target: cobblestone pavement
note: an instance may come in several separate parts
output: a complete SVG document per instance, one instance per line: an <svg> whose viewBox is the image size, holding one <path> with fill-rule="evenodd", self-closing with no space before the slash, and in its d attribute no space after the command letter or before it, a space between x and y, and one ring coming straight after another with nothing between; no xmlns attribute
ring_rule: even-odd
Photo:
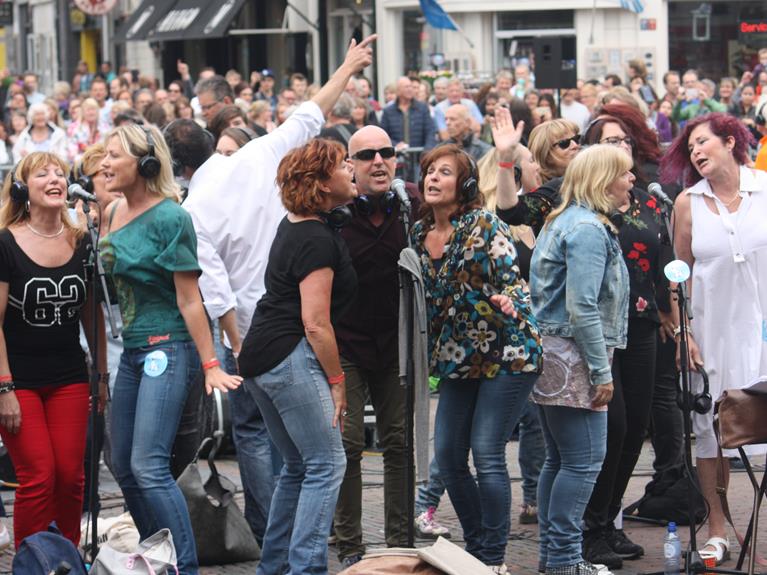
<svg viewBox="0 0 767 575"><path fill-rule="evenodd" d="M521 498L521 478L517 461L517 442L510 442L507 447L508 468L512 483L512 530L507 547L506 561L512 573L531 574L537 573L538 525L521 525L517 520ZM378 452L369 452L363 458L363 529L365 542L369 548L384 546L383 497L383 460ZM662 547L665 527L632 521L624 521L624 528L631 539L645 547L645 557L636 561L627 561L619 574L626 575L663 571ZM732 473L729 492L729 501L733 517L741 533L745 531L751 512L753 494L747 475L737 471ZM647 441L624 500L626 505L638 499L643 493L652 471L652 448ZM122 512L122 498L115 483L107 471L102 471L102 518ZM437 513L438 520L450 528L453 542L462 545L461 528L446 494ZM200 568L201 575L225 575L254 574L258 562L249 562L230 565ZM240 478L236 462L232 458L218 462L219 471L240 486ZM758 548L764 555L767 548L767 519L760 522ZM740 548L731 529L732 557L723 567L734 569ZM341 570L334 546L329 549L329 574L337 574ZM0 573L9 573L13 554L7 550L0 558ZM12 514L13 491L3 491L2 496L9 514ZM690 539L689 528L680 526L679 532L684 550ZM764 467L764 459L760 456L754 460L760 477ZM704 528L698 536L698 545L702 546L707 536ZM416 546L429 545L431 541L417 540ZM236 500L242 505L241 493Z"/></svg>

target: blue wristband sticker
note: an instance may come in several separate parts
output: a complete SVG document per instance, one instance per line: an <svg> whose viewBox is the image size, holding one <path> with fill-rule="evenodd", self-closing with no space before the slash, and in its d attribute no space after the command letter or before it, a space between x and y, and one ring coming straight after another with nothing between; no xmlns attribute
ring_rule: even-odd
<svg viewBox="0 0 767 575"><path fill-rule="evenodd" d="M166 353L161 350L156 350L146 355L144 363L144 371L147 376L152 377L157 377L163 374L167 368L168 364L168 358Z"/></svg>

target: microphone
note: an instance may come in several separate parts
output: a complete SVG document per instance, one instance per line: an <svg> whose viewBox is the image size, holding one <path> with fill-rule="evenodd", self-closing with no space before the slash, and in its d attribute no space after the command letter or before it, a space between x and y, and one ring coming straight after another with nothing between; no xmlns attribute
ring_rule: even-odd
<svg viewBox="0 0 767 575"><path fill-rule="evenodd" d="M391 183L391 188L395 193L397 197L403 206L409 211L411 208L411 204L409 196L406 190L406 185L404 181L400 179L394 179Z"/></svg>
<svg viewBox="0 0 767 575"><path fill-rule="evenodd" d="M648 193L654 197L666 206L672 209L674 203L669 197L662 189L661 185L657 183L650 183L647 188Z"/></svg>
<svg viewBox="0 0 767 575"><path fill-rule="evenodd" d="M67 191L68 197L70 201L82 200L88 202L96 202L97 200L95 195L86 191L79 183L74 183L69 186Z"/></svg>

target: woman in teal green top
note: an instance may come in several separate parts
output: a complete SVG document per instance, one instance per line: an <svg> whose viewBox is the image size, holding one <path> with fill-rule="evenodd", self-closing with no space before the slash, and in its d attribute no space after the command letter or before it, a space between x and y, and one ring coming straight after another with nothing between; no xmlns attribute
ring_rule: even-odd
<svg viewBox="0 0 767 575"><path fill-rule="evenodd" d="M200 368L204 369L206 391L235 389L241 382L240 376L230 376L221 370L215 356L213 342L196 281L200 272L196 252L196 238L190 216L178 205L179 195L173 176L169 152L160 132L155 127L128 125L114 129L106 138L106 156L101 165L109 192L122 192L123 196L108 207L106 235L100 240L104 264L115 285L122 315L124 348L113 393L112 438L114 471L142 540L162 528L170 528L177 553L179 572L186 575L198 573L195 543L186 503L170 473L170 454L186 398Z"/></svg>

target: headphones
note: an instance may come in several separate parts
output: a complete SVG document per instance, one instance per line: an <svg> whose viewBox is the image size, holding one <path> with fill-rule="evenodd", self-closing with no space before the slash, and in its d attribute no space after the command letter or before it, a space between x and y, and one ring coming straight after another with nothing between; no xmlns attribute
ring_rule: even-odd
<svg viewBox="0 0 767 575"><path fill-rule="evenodd" d="M11 172L11 183L9 195L14 202L23 204L29 200L29 190L26 184L16 179L16 171L19 164L15 164Z"/></svg>
<svg viewBox="0 0 767 575"><path fill-rule="evenodd" d="M463 203L469 203L476 199L479 195L478 176L478 167L473 157L461 149L460 153L464 155L468 161L470 166L470 171L468 176L462 184L459 191L460 195L459 199L463 199ZM423 195L425 184L426 172L422 171L419 182L419 190Z"/></svg>
<svg viewBox="0 0 767 575"><path fill-rule="evenodd" d="M150 130L147 127L139 126L144 131L148 148L147 153L138 160L138 171L139 175L146 179L151 179L157 177L161 170L161 163L155 155L155 143Z"/></svg>
<svg viewBox="0 0 767 575"><path fill-rule="evenodd" d="M318 212L317 215L329 226L335 231L339 231L351 221L353 217L351 209L346 205L340 205L327 212Z"/></svg>
<svg viewBox="0 0 767 575"><path fill-rule="evenodd" d="M755 123L760 126L764 126L767 122L765 115L765 108L767 107L767 103L763 103L755 117Z"/></svg>
<svg viewBox="0 0 767 575"><path fill-rule="evenodd" d="M391 214L398 202L397 194L390 190L382 194L372 195L363 194L354 198L354 205L358 214L365 216L370 216L380 211L387 215Z"/></svg>
<svg viewBox="0 0 767 575"><path fill-rule="evenodd" d="M687 398L682 390L678 390L676 400L677 404L680 409L684 410L688 399L693 410L699 414L706 414L711 410L712 404L712 398L709 391L709 381L707 373L702 366L697 369L703 380L703 391L698 394L687 393Z"/></svg>

